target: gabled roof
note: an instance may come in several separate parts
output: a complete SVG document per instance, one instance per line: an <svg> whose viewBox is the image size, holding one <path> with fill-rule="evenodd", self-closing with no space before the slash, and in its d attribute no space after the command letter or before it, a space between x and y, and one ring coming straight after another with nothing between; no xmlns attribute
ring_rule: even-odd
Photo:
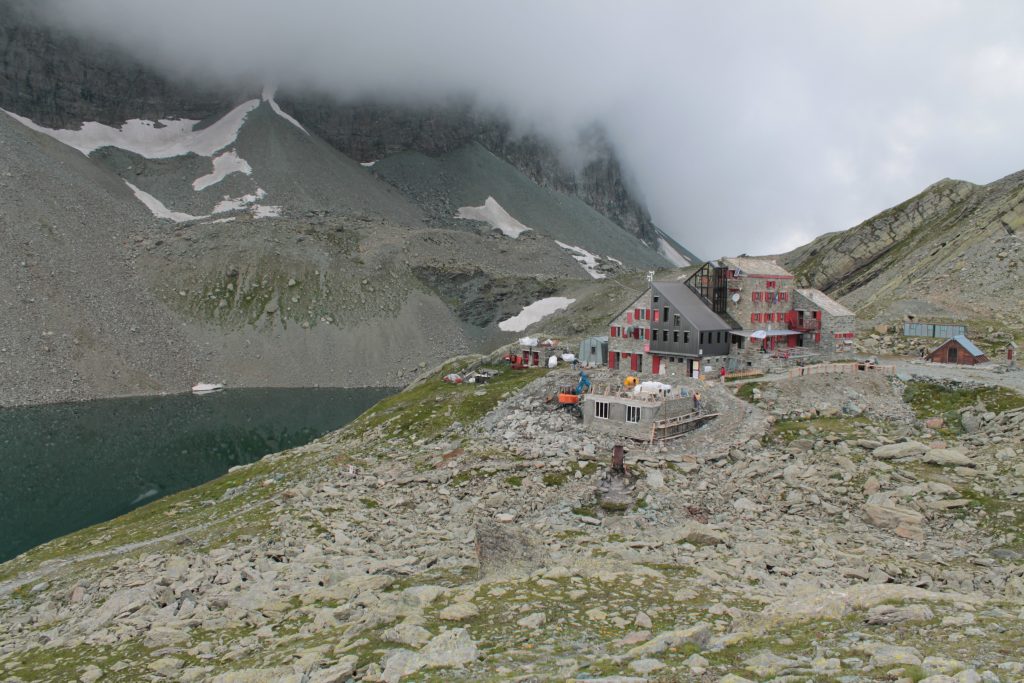
<svg viewBox="0 0 1024 683"><path fill-rule="evenodd" d="M966 351L974 357L981 357L987 355L982 351L970 340L964 335L957 335L944 341L929 352L933 353L951 342L956 342Z"/></svg>
<svg viewBox="0 0 1024 683"><path fill-rule="evenodd" d="M727 266L741 271L741 274L752 275L764 275L782 277L793 277L793 275L771 260L748 257L731 257L721 259Z"/></svg>
<svg viewBox="0 0 1024 683"><path fill-rule="evenodd" d="M670 304L699 329L704 330L729 330L733 327L712 311L698 295L684 282L676 281L653 282L654 287L663 295Z"/></svg>
<svg viewBox="0 0 1024 683"><path fill-rule="evenodd" d="M800 294L808 299L814 304L830 315L835 316L855 316L853 312L824 293L817 289L811 288L799 288L797 290Z"/></svg>

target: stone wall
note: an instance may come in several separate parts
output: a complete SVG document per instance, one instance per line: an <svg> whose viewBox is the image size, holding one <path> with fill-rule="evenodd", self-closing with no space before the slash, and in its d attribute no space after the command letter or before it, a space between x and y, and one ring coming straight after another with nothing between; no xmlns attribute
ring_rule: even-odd
<svg viewBox="0 0 1024 683"><path fill-rule="evenodd" d="M794 289L794 280L792 276L764 276L748 274L728 279L729 295L727 301L727 313L745 329L761 329L770 330L787 329L785 314L792 309ZM732 298L734 294L739 294L739 300L734 302ZM752 320L752 314L757 314L758 321ZM769 314L771 319L767 320Z"/></svg>
<svg viewBox="0 0 1024 683"><path fill-rule="evenodd" d="M651 290L647 290L634 301L627 309L622 312L610 323L609 334L609 363L611 363L612 356L617 353L621 356L623 354L639 354L645 356L645 347L649 342L642 332L650 329L650 323L646 319L636 323L635 314L635 309L650 310L651 306ZM623 330L631 326L638 328L641 334L638 338L621 336ZM641 371L649 372L651 368L650 358L644 357L644 366ZM615 368L629 371L630 367L628 362L623 366L620 360ZM616 328L617 334L612 334L612 328Z"/></svg>

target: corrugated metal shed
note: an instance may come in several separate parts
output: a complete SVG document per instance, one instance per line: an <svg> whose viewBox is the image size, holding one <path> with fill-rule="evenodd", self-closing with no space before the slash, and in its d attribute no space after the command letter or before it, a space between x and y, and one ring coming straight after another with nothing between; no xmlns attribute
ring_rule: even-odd
<svg viewBox="0 0 1024 683"><path fill-rule="evenodd" d="M912 323L904 323L904 336L917 337L931 337L947 339L955 337L959 335L966 335L967 331L967 327L963 325L950 324Z"/></svg>

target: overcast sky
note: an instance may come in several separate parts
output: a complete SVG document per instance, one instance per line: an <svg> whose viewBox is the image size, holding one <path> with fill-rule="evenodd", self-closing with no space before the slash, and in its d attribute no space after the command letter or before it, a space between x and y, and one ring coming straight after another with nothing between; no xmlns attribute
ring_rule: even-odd
<svg viewBox="0 0 1024 683"><path fill-rule="evenodd" d="M501 106L523 125L567 140L578 126L602 121L658 225L702 256L784 252L824 232L847 228L949 176L984 184L1024 167L1024 3L1011 0L685 1L523 0L404 0L54 0L57 17L78 30L112 40L143 59L178 74L229 81L275 79L285 88L315 88L348 100L369 95L418 98L470 93L486 106Z"/></svg>

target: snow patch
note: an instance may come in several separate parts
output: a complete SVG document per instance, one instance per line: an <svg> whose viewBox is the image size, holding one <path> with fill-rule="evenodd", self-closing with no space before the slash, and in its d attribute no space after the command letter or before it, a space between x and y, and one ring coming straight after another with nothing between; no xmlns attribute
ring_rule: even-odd
<svg viewBox="0 0 1024 683"><path fill-rule="evenodd" d="M361 166L369 168L374 166L377 162L379 160L371 160L373 161L365 162L360 162Z"/></svg>
<svg viewBox="0 0 1024 683"><path fill-rule="evenodd" d="M266 193L262 188L258 188L254 194L247 194L237 198L232 198L226 195L214 208L213 213L215 214L246 209L260 200L266 197Z"/></svg>
<svg viewBox="0 0 1024 683"><path fill-rule="evenodd" d="M159 218L169 219L176 222L183 222L205 218L205 216L194 216L184 213L171 211L159 200L127 181L124 181L133 192L138 199L149 208L153 215Z"/></svg>
<svg viewBox="0 0 1024 683"><path fill-rule="evenodd" d="M248 162L238 156L236 150L231 150L213 158L213 171L209 174L196 179L192 184L194 191L200 191L218 183L230 174L238 172L247 175L252 175L252 169Z"/></svg>
<svg viewBox="0 0 1024 683"><path fill-rule="evenodd" d="M149 159L160 159L181 156L191 153L201 156L208 157L234 143L247 115L260 105L260 100L254 99L240 105L211 125L198 131L194 128L200 121L184 119L163 119L158 122L136 119L125 122L119 129L95 122L84 122L79 130L55 130L38 125L26 118L5 110L3 111L29 128L48 135L88 155L102 147L113 147L134 153Z"/></svg>
<svg viewBox="0 0 1024 683"><path fill-rule="evenodd" d="M211 225L232 222L236 220L236 216L230 216L232 217L221 218L209 221L202 222L202 225Z"/></svg>
<svg viewBox="0 0 1024 683"><path fill-rule="evenodd" d="M577 246L569 245L560 241L555 240L559 247L568 251L572 252L573 258L578 261L590 276L595 279L603 279L607 276L597 271L599 257Z"/></svg>
<svg viewBox="0 0 1024 683"><path fill-rule="evenodd" d="M535 302L523 308L519 314L506 320L499 322L498 326L502 331L519 332L525 330L526 328L553 313L567 308L577 300L563 297L550 297Z"/></svg>
<svg viewBox="0 0 1024 683"><path fill-rule="evenodd" d="M506 236L514 239L524 232L532 229L522 224L505 211L493 197L489 196L483 205L478 207L460 207L455 217L463 219L483 221L489 224L494 228L499 230Z"/></svg>
<svg viewBox="0 0 1024 683"><path fill-rule="evenodd" d="M252 207L252 212L255 218L273 218L280 217L282 212L282 206L264 205L257 204Z"/></svg>
<svg viewBox="0 0 1024 683"><path fill-rule="evenodd" d="M683 267L691 265L690 260L685 257L675 249L664 238L658 237L659 247L658 252L667 259L674 265L678 267Z"/></svg>
<svg viewBox="0 0 1024 683"><path fill-rule="evenodd" d="M276 87L265 86L262 95L262 100L269 103L275 113L299 129L308 136L308 131L293 117L282 110L274 98L276 91Z"/></svg>

